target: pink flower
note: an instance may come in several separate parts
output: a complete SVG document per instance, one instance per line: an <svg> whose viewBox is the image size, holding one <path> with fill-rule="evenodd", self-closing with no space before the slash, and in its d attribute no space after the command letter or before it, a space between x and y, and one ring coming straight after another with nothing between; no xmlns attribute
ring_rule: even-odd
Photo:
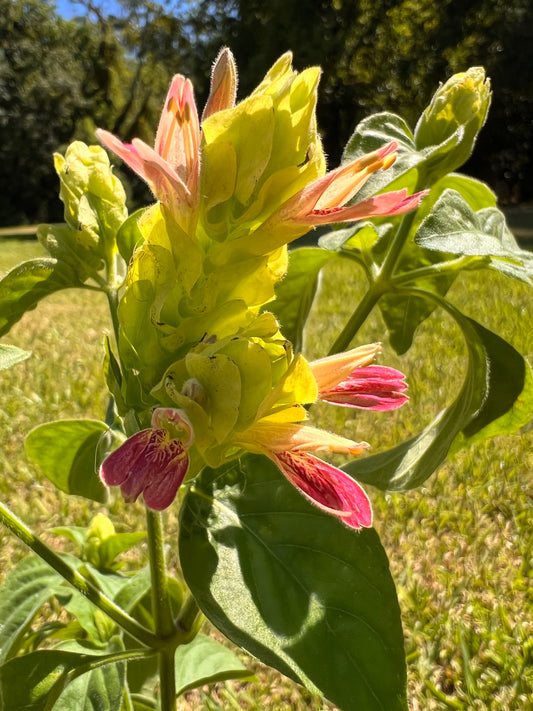
<svg viewBox="0 0 533 711"><path fill-rule="evenodd" d="M407 403L405 376L399 371L392 368L378 365L370 365L381 350L380 343L374 343L312 362L310 366L318 386L319 398L326 402L342 406L383 411L396 409Z"/></svg>
<svg viewBox="0 0 533 711"><path fill-rule="evenodd" d="M265 454L275 463L291 484L313 504L338 518L347 526L356 529L371 527L373 518L370 500L362 487L346 473L330 464L310 454L309 451L327 451L357 455L369 446L364 442L359 443L309 426L292 423L277 422L266 419L257 422L244 433L239 435L239 443L249 451Z"/></svg>
<svg viewBox="0 0 533 711"><path fill-rule="evenodd" d="M140 139L134 138L131 144L124 143L108 131L97 129L96 134L102 144L115 153L148 184L156 197L170 209L179 222L189 220L197 210L198 198L200 129L198 115L191 81L177 74L173 79L164 104L153 149Z"/></svg>
<svg viewBox="0 0 533 711"><path fill-rule="evenodd" d="M135 502L142 492L146 507L155 510L163 510L172 503L188 469L189 463L187 449L192 443L192 428L184 412L169 408L159 408L154 411L152 418L152 427L138 432L128 439L105 459L100 468L100 478L106 486L120 486L123 497L128 502Z"/></svg>
<svg viewBox="0 0 533 711"><path fill-rule="evenodd" d="M356 529L372 526L373 516L370 500L362 487L345 472L307 453L286 451L278 454L273 454L271 457L289 481L312 503L321 509L337 517L347 526Z"/></svg>
<svg viewBox="0 0 533 711"><path fill-rule="evenodd" d="M346 206L366 182L372 173L380 169L385 170L393 164L396 158L397 143L391 142L380 149L365 155L337 168L310 183L282 206L266 223L270 228L269 222L291 221L298 224L314 226L339 222L354 222L371 217L402 214L416 208L428 191L422 191L409 196L406 189L381 194L350 206Z"/></svg>
<svg viewBox="0 0 533 711"><path fill-rule="evenodd" d="M102 144L117 155L148 184L157 199L170 209L177 221L186 231L196 216L199 198L200 152L201 131L192 83L181 75L174 75L161 114L153 149L140 139L134 138L131 144L126 144L106 130L97 129L96 134ZM226 48L219 53L212 70L210 93L204 110L203 119L221 110L232 107L235 102L237 79L235 63L231 52Z"/></svg>
<svg viewBox="0 0 533 711"><path fill-rule="evenodd" d="M356 368L349 376L330 390L319 391L319 399L329 403L349 407L381 411L397 409L406 403L409 398L404 392L407 387L404 374L392 368L378 365Z"/></svg>

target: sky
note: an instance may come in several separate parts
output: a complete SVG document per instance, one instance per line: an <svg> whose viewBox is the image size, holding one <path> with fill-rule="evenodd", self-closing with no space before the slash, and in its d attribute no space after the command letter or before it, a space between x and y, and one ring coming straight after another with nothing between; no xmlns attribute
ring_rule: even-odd
<svg viewBox="0 0 533 711"><path fill-rule="evenodd" d="M79 3L75 2L75 0L56 0L56 6L58 14L67 19L77 16L82 15L86 13L85 8ZM120 15L120 4L114 0L102 0L94 4L100 5L105 4L105 10L106 14L111 14Z"/></svg>

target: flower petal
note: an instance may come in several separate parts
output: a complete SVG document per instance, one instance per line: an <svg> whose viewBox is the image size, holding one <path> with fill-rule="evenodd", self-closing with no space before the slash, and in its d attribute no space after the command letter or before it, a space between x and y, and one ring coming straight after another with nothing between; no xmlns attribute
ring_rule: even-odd
<svg viewBox="0 0 533 711"><path fill-rule="evenodd" d="M302 452L284 452L272 456L272 458L289 481L312 503L323 510L336 516L346 525L355 529L372 526L373 516L370 500L362 487L344 472L329 464L317 458Z"/></svg>
<svg viewBox="0 0 533 711"><path fill-rule="evenodd" d="M372 217L402 214L416 208L429 191L422 191L409 196L406 189L381 194L348 207L333 207L328 209L314 210L305 216L297 219L298 222L313 225L358 221Z"/></svg>
<svg viewBox="0 0 533 711"><path fill-rule="evenodd" d="M134 502L143 492L146 505L154 510L162 510L171 504L188 469L188 457L185 449L178 439L170 439L168 433L162 429L147 429L137 433L127 440L102 463L100 470L100 478L107 486L120 485L123 498L128 502Z"/></svg>
<svg viewBox="0 0 533 711"><path fill-rule="evenodd" d="M407 387L403 373L390 367L376 365L372 366L356 368L347 378L329 390L320 392L320 399L328 403L350 407L380 411L397 409L406 403L409 398L404 392Z"/></svg>
<svg viewBox="0 0 533 711"><path fill-rule="evenodd" d="M259 453L266 453L269 457L271 452L277 455L284 452L322 451L356 455L361 454L369 445L365 442L357 442L310 426L286 422L277 422L268 418L254 423L248 430L236 436L235 442L249 451Z"/></svg>
<svg viewBox="0 0 533 711"><path fill-rule="evenodd" d="M103 483L107 486L114 486L121 485L128 477L138 458L142 455L149 443L152 437L153 429L146 429L136 433L115 450L105 459L100 468L100 477Z"/></svg>
<svg viewBox="0 0 533 711"><path fill-rule="evenodd" d="M169 164L185 185L189 185L189 180L198 169L198 157L200 138L199 122L192 83L181 75L175 75L172 81L167 95L156 135L154 147L156 153Z"/></svg>
<svg viewBox="0 0 533 711"><path fill-rule="evenodd" d="M381 343L374 343L357 347L348 351L330 356L314 361L309 364L313 375L315 379L320 392L330 390L347 377L357 368L369 365L381 351Z"/></svg>

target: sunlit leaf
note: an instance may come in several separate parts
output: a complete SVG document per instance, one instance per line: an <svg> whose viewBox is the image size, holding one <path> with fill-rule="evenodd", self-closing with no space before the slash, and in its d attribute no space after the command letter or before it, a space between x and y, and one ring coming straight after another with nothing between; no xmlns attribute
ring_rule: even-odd
<svg viewBox="0 0 533 711"><path fill-rule="evenodd" d="M102 503L106 501L107 491L96 474L97 451L100 440L108 428L105 423L93 420L63 420L40 425L30 432L26 439L26 450L29 457L40 467L44 474L53 484L66 493L78 495Z"/></svg>
<svg viewBox="0 0 533 711"><path fill-rule="evenodd" d="M62 289L80 286L81 284L75 272L67 265L58 263L54 258L37 258L23 263L15 267L0 280L0 336L8 332L15 323L28 311L34 308L42 298Z"/></svg>
<svg viewBox="0 0 533 711"><path fill-rule="evenodd" d="M252 673L248 671L233 652L212 638L203 634L198 634L189 644L178 647L175 654L176 684L177 695L184 694L187 690L230 679L250 680L254 678Z"/></svg>
<svg viewBox="0 0 533 711"><path fill-rule="evenodd" d="M419 246L429 249L464 255L486 258L486 265L507 275L531 284L533 272L533 258L530 252L520 249L506 223L503 213L494 207L488 207L475 212L464 198L454 190L445 190L435 204L431 212L421 225L417 234L416 241Z"/></svg>
<svg viewBox="0 0 533 711"><path fill-rule="evenodd" d="M31 356L30 352L21 349L15 346L6 344L0 344L0 370L9 368L16 364L25 360Z"/></svg>
<svg viewBox="0 0 533 711"><path fill-rule="evenodd" d="M195 480L184 501L180 529L180 557L186 581L205 614L232 641L290 677L320 691L342 709L362 708L368 711L405 709L405 665L399 608L386 556L375 531L371 529L356 532L310 504L292 488L273 464L262 456L247 456L217 470L207 469Z"/></svg>

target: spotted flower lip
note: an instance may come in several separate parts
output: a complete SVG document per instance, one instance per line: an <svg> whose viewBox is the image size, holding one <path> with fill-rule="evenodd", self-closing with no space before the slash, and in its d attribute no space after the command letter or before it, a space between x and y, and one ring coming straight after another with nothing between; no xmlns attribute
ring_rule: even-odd
<svg viewBox="0 0 533 711"><path fill-rule="evenodd" d="M189 460L186 447L192 443L192 429L185 413L171 408L160 408L155 410L152 419L152 427L138 432L128 439L105 459L100 468L100 478L106 486L120 486L122 494L126 502L135 502L142 492L146 506L150 509L160 511L166 508L173 502L177 492L188 470ZM168 430L157 426L162 425L174 429L173 434L179 431L184 433L183 441L171 435Z"/></svg>
<svg viewBox="0 0 533 711"><path fill-rule="evenodd" d="M271 458L290 482L312 503L319 508L336 517L347 526L354 529L372 527L373 515L371 504L367 494L361 486L346 473L326 462L305 452L294 452L288 451L270 455Z"/></svg>

